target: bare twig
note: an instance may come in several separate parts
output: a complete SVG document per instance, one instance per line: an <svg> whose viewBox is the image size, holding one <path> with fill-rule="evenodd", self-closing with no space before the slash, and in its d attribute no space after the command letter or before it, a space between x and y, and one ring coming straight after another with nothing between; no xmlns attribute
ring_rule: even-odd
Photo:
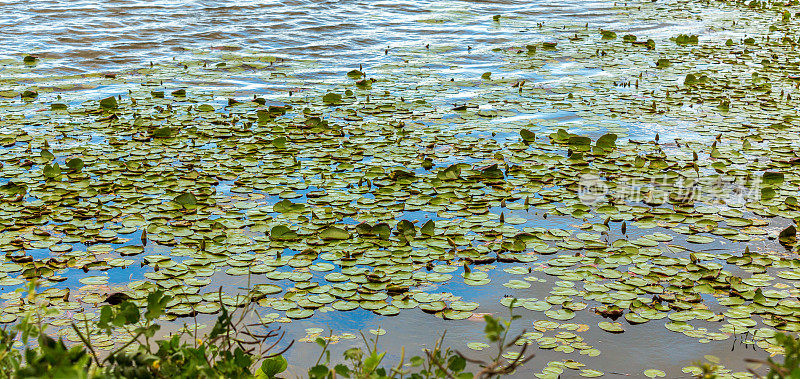
<svg viewBox="0 0 800 379"><path fill-rule="evenodd" d="M88 340L83 334L77 327L74 323L71 323L71 326L81 340L87 347L90 351L92 354L93 359L94 359L97 366L101 365L96 353L92 345L90 344Z"/></svg>
<svg viewBox="0 0 800 379"><path fill-rule="evenodd" d="M448 369L444 367L441 363L433 354L430 350L425 350L426 355L428 356L428 360L432 362L446 375L448 379L455 379L455 377L450 373ZM438 348L436 350L438 353Z"/></svg>

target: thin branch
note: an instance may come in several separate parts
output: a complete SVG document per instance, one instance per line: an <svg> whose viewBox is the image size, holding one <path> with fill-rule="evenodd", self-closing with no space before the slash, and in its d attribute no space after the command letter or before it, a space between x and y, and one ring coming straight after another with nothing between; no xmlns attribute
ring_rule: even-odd
<svg viewBox="0 0 800 379"><path fill-rule="evenodd" d="M71 323L71 326L75 331L81 340L88 348L92 354L92 356L98 366L102 365L101 364L93 347L89 342L82 332L78 329L74 323Z"/></svg>
<svg viewBox="0 0 800 379"><path fill-rule="evenodd" d="M119 348L109 354L103 361L104 362L108 361L111 357L126 348L132 344L137 341L138 337L140 337L144 332L145 331L140 331L137 335Z"/></svg>
<svg viewBox="0 0 800 379"><path fill-rule="evenodd" d="M295 341L293 339L290 343L290 344L280 351L274 354L268 356L265 358L268 358L280 355L289 350Z"/></svg>
<svg viewBox="0 0 800 379"><path fill-rule="evenodd" d="M518 354L515 360L508 364L508 365L501 369L499 373L504 374L512 371L519 367L530 360L535 356L533 355L523 359L524 355L529 345L527 342L522 348Z"/></svg>
<svg viewBox="0 0 800 379"><path fill-rule="evenodd" d="M426 354L428 357L429 361L433 362L438 368L442 370L447 377L449 379L456 379L441 363L437 358L436 360L430 350L425 350Z"/></svg>
<svg viewBox="0 0 800 379"><path fill-rule="evenodd" d="M405 347L401 345L401 357L399 362L395 367L391 369L391 374L390 379L394 378L397 373L398 375L398 373L402 375L402 367L404 362L405 354Z"/></svg>
<svg viewBox="0 0 800 379"><path fill-rule="evenodd" d="M459 356L467 361L467 362L477 364L484 365L489 364L484 361L470 358L464 355L464 354L457 350L454 350L455 353Z"/></svg>

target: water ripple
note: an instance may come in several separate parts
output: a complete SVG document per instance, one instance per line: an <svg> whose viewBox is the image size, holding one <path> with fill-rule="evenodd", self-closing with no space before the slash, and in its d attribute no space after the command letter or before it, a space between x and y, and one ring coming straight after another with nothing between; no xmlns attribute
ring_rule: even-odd
<svg viewBox="0 0 800 379"><path fill-rule="evenodd" d="M497 0L466 1L397 1L241 0L235 1L93 0L59 1L37 0L31 1L13 0L3 5L5 15L0 16L0 45L5 47L0 57L14 58L31 53L58 60L54 67L94 67L106 65L137 64L174 58L176 52L225 47L230 50L245 49L262 51L291 59L317 59L322 65L361 61L366 57L378 56L387 46L408 46L430 44L465 45L483 43L503 43L512 40L518 28L501 28L492 24L491 15L500 14L518 23L527 23L532 27L537 22L569 21L594 25L606 24L615 15L604 1L527 1Z"/></svg>

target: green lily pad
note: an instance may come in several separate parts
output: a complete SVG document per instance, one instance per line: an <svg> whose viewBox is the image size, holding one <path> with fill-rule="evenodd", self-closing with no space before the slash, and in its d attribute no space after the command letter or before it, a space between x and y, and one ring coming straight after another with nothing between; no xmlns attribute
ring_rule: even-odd
<svg viewBox="0 0 800 379"><path fill-rule="evenodd" d="M345 240L350 238L350 233L343 229L336 227L332 226L325 229L319 233L319 237L323 240Z"/></svg>
<svg viewBox="0 0 800 379"><path fill-rule="evenodd" d="M302 319L307 318L313 316L314 312L312 309L298 308L294 308L292 309L286 310L286 317L290 318L291 319Z"/></svg>
<svg viewBox="0 0 800 379"><path fill-rule="evenodd" d="M575 317L575 312L571 310L567 309L551 310L553 309L545 311L545 315L553 319L558 320L569 320Z"/></svg>
<svg viewBox="0 0 800 379"><path fill-rule="evenodd" d="M469 342L468 344L467 342L467 347L473 350L480 351L486 348L490 347L491 346L483 342Z"/></svg>
<svg viewBox="0 0 800 379"><path fill-rule="evenodd" d="M666 377L666 373L660 370L654 369L648 369L643 371L643 375L649 378Z"/></svg>
<svg viewBox="0 0 800 379"><path fill-rule="evenodd" d="M603 321L598 323L598 327L599 327L605 331L612 333L623 333L624 331L621 324L617 322L611 322Z"/></svg>
<svg viewBox="0 0 800 379"><path fill-rule="evenodd" d="M270 239L274 241L293 241L299 239L299 237L297 233L290 229L286 226L282 225L279 225L272 228L270 232Z"/></svg>

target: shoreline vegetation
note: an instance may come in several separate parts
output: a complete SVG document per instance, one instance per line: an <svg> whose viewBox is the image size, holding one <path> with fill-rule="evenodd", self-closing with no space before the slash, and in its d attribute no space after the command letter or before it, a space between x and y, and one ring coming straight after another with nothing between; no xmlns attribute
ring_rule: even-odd
<svg viewBox="0 0 800 379"><path fill-rule="evenodd" d="M796 231L800 220L800 45L798 2L658 0L615 4L612 10L636 22L701 23L701 31L649 36L647 27L628 32L589 28L586 24L545 25L518 17L485 16L491 28L517 28L529 33L499 46L424 45L381 50L386 60L373 66L344 69L336 80L311 80L303 76L315 63L243 51L84 75L41 74L48 60L32 53L3 63L0 80L0 248L6 256L1 266L0 371L10 377L96 378L115 377L281 377L291 364L311 378L489 378L521 371L540 378L603 376L622 364L632 374L654 378L685 375L707 378L800 378L800 263ZM345 312L384 319L412 312L457 326L469 321L484 321L484 341L468 341L476 332L449 344L443 334L430 348L399 347L392 365L375 337L308 328L298 343L317 343L321 352L316 362L288 362L299 324L325 315L332 320ZM723 361L710 353L672 367L636 366L635 357L616 358L605 341L624 346L632 331L647 331L662 350L715 351L745 345ZM493 72L451 74L469 54L484 54L499 62ZM264 86L245 90L230 84L245 77ZM330 346L343 341L354 345L336 358ZM409 327L396 333L432 334Z"/></svg>
<svg viewBox="0 0 800 379"><path fill-rule="evenodd" d="M69 325L80 337L81 343L68 347L60 337L57 341L47 334L48 326L41 321L51 313L39 297L35 282L29 285L26 297L35 307L13 327L0 329L0 374L9 378L248 378L268 379L288 377L289 362L281 355L291 348L294 341L281 348L276 348L286 334L264 323L246 324L244 315L252 311L248 306L229 312L224 305L210 333L200 336L185 330L164 339L153 338L160 329L158 322L171 298L160 291L149 293L143 314L137 305L127 300L113 301L117 304L102 306L99 321L91 327L85 319L83 325L74 322ZM444 333L431 348L422 349L422 354L405 359L405 347L398 363L388 368L383 361L386 354L378 348L378 335L370 339L361 333L364 348L354 346L344 351L340 359L331 359L330 340L319 337L314 340L321 350L319 357L307 373L309 379L344 378L372 379L403 378L480 379L500 377L511 374L536 357L525 353L531 345L525 338L527 334L524 330L515 337L509 335L511 323L522 317L513 313L515 302L511 301L509 321L485 314L485 341L494 344L495 355L487 360L471 358L453 348L443 346ZM752 368L748 372L756 377L777 378L796 378L800 371L800 341L791 335L779 334L776 338L785 350L785 360L749 360L769 369L764 377ZM128 330L128 339L121 347L100 355L93 345L92 327L109 334L115 326ZM727 369L708 362L696 365L690 374L695 378L710 379L722 378ZM564 368L574 370L583 377L601 377L604 373L584 368L576 361L565 362ZM660 370L650 369L643 372L644 376L652 378L664 376ZM26 347L22 352L16 345L20 340Z"/></svg>
<svg viewBox="0 0 800 379"><path fill-rule="evenodd" d="M142 313L138 305L124 298L101 308L99 320L91 327L86 319L82 325L73 322L69 325L80 337L81 343L68 347L60 337L56 342L47 332L48 326L41 321L52 312L41 299L34 280L28 287L26 298L34 307L14 327L0 329L0 374L9 378L254 378L262 379L283 378L290 363L281 355L291 348L294 341L281 348L276 348L286 334L264 323L247 324L244 316L252 311L248 306L229 312L224 305L211 331L201 336L185 330L163 339L153 338L161 327L158 322L171 298L160 290L149 294ZM471 358L457 350L443 345L445 331L433 346L405 361L405 347L398 363L388 368L382 363L386 354L378 348L378 335L370 339L361 333L364 348L355 347L345 350L340 359L331 359L330 340L318 337L314 341L321 349L319 357L307 373L309 379L344 378L372 379L403 378L480 379L500 377L511 374L536 357L525 353L531 345L524 330L515 337L509 335L511 323L522 317L513 313L515 301L511 301L509 321L485 314L485 341L494 344L495 355L487 360ZM800 341L790 335L780 334L776 337L786 354L783 363L772 359L750 361L767 367L766 379L795 378L800 372ZM119 347L104 354L98 352L93 344L92 328L110 334L115 326L128 330L128 340ZM723 366L703 362L690 373L693 377L705 379L722 378L718 371L727 372ZM601 377L603 372L583 368L578 362L568 361L563 368L575 370L583 377ZM643 372L646 377L662 377L660 370L651 369ZM19 340L26 346L23 352L16 345ZM750 369L749 373L762 378L756 370Z"/></svg>

